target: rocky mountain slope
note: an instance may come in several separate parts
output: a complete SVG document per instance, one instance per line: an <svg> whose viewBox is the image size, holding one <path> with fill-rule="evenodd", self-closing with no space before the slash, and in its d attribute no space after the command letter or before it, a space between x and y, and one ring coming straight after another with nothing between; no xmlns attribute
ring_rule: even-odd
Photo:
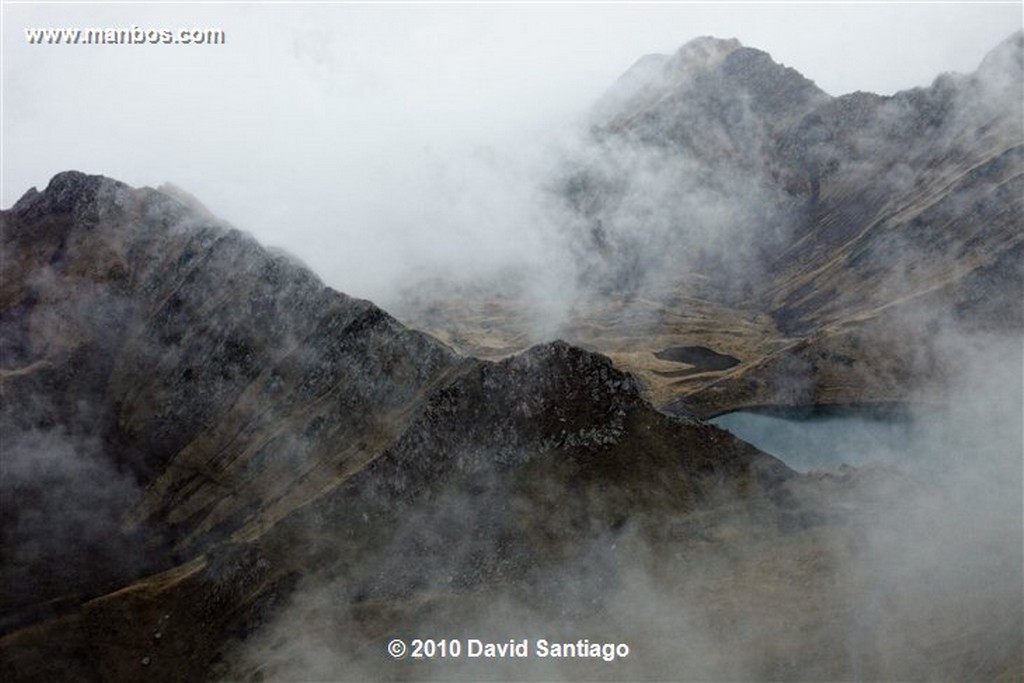
<svg viewBox="0 0 1024 683"><path fill-rule="evenodd" d="M567 163L555 191L577 220L566 223L582 293L562 323L563 337L602 352L642 379L651 398L659 405L706 416L750 405L835 404L909 400L916 391L942 383L945 373L927 341L949 326L1019 333L1024 326L1021 217L1024 206L1022 97L1024 38L1019 31L994 49L974 73L940 75L931 86L883 96L860 92L833 98L797 72L734 40L696 39L671 56L644 57L598 103L590 139ZM416 301L397 308L401 318L470 352L498 354L521 347L530 321L517 314L517 301L456 291L430 299L420 291ZM701 346L739 359L736 367L716 369L664 361L657 353L675 346Z"/></svg>
<svg viewBox="0 0 1024 683"><path fill-rule="evenodd" d="M291 256L262 247L174 187L135 189L109 178L65 171L3 212L0 269L0 675L5 680L831 680L1021 680L1024 605L1020 524L1021 241L1021 33L999 46L972 75L943 75L930 87L884 97L862 93L832 98L803 76L736 42L699 38L674 55L644 57L598 104L590 137L553 185L569 219L561 223L581 291L555 340L530 347L530 310L513 290L424 288L400 307L401 322L373 304L330 290ZM945 406L930 462L802 474L698 418L739 407L900 401L923 398ZM633 654L617 661L392 660L384 646L394 637L589 640L628 643Z"/></svg>
<svg viewBox="0 0 1024 683"><path fill-rule="evenodd" d="M472 360L401 324L371 304L333 292L285 254L273 253L169 194L68 171L3 213L2 398L2 624L0 668L6 681L123 680L565 679L584 680L899 678L936 675L1013 680L1020 667L1020 564L1005 532L1015 504L992 489L965 509L933 483L882 467L803 476L714 426L657 412L643 397L639 382L600 355L556 341L498 361ZM633 654L619 661L394 660L383 649L394 636L628 642ZM704 348L667 350L664 361L732 365L728 356ZM996 456L1000 482L1014 481L1014 464ZM866 592L887 587L884 608L865 601ZM878 637L858 636L867 617Z"/></svg>
<svg viewBox="0 0 1024 683"><path fill-rule="evenodd" d="M190 679L206 677L230 638L253 631L311 573L341 584L345 605L440 591L455 595L487 584L526 581L546 566L571 561L596 537L632 523L657 527L657 515L715 508L721 500L774 501L791 473L783 464L713 427L665 417L642 399L636 381L600 356L555 341L497 363L462 357L424 334L407 329L375 306L328 289L303 267L159 191L129 187L106 178L69 172L56 176L42 193L32 190L3 215L2 379L4 452L3 664L6 679Z"/></svg>

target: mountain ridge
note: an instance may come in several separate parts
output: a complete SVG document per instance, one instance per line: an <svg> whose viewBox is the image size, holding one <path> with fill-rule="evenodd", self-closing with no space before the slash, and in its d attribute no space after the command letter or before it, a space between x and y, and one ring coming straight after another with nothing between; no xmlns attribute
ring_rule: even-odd
<svg viewBox="0 0 1024 683"><path fill-rule="evenodd" d="M482 678L617 680L1014 678L1021 669L1020 462L1008 444L1019 437L1019 396L998 382L1019 370L1023 315L1022 150L1019 92L1023 31L993 51L975 75L937 78L932 86L887 97L859 94L833 98L759 50L706 38L676 53L698 60L676 93L643 92L615 126L593 130L593 147L569 163L561 189L584 298L553 340L527 347L514 293L495 302L484 285L432 306L427 289L395 314L329 288L309 269L220 221L192 197L69 170L0 213L0 412L4 473L0 480L0 675L6 680L194 680ZM909 405L921 397L942 400L951 427L932 467L871 465L804 474L699 418L747 406ZM393 660L384 645L429 634L448 638L629 640L636 656L613 663L536 664ZM674 57L643 66L657 72Z"/></svg>
<svg viewBox="0 0 1024 683"><path fill-rule="evenodd" d="M385 543L411 517L448 500L471 506L504 541L467 566L456 556L450 570L463 588L487 584L500 575L526 576L551 562L551 543L570 556L591 537L647 510L691 511L724 496L771 499L792 473L785 465L711 426L664 416L645 402L636 381L599 355L555 341L495 363L463 357L424 333L409 330L373 304L332 291L307 270L164 193L69 171L2 213L5 291L0 314L4 353L1 414L5 436L5 544L14 543L13 560L4 564L3 648L22 657L52 651L39 643L56 629L89 628L79 619L95 605L122 605L165 576L200 596L195 619L215 619L215 631L200 627L210 643L166 676L201 675L249 603L292 586L306 561L348 581L356 597L436 589L437 574L409 573L399 554L412 551L443 566L443 547ZM29 666L40 678L125 675L92 666L122 665L113 646ZM568 534L542 511L551 505L542 489L578 488L581 498L562 507L592 530ZM64 449L49 477L31 478L41 439L58 440ZM89 502L92 510L63 509L60 500L84 500L80 488L99 475L111 485ZM34 539L42 533L79 536L39 554ZM321 543L296 545L314 529L326 537ZM96 551L119 546L120 563ZM76 478L84 463L93 463L85 481ZM507 509L513 499L519 513L483 511ZM211 604L228 610L214 618Z"/></svg>
<svg viewBox="0 0 1024 683"><path fill-rule="evenodd" d="M573 219L565 231L579 292L559 333L575 343L604 352L641 378L657 406L706 416L784 399L804 404L911 401L915 392L940 380L943 375L904 340L930 337L926 329L954 324L1013 333L1020 328L1024 273L1013 262L1021 247L1022 186L1024 33L1018 31L994 47L970 75L940 74L931 85L884 96L860 92L831 98L794 70L775 63L765 52L718 42L726 56L674 87L660 88L658 73L633 74L661 94L642 103L625 101L569 160L554 193ZM395 307L398 316L468 352L483 354L520 348L530 321L499 296L441 291L433 303L417 293L415 302ZM742 360L737 368L704 373L658 360L657 353L672 346L704 346ZM789 391L787 375L767 368L800 369L803 391ZM880 345L885 354L864 354Z"/></svg>

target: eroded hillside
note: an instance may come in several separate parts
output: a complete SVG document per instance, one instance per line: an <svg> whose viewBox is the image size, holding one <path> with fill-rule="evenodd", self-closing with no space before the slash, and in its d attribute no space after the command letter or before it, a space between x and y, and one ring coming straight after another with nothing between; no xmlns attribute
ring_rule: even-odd
<svg viewBox="0 0 1024 683"><path fill-rule="evenodd" d="M200 601L177 646L169 628L160 646L178 652L175 666L159 669L168 680L204 675L231 633L255 627L249 612L308 573L325 572L357 603L378 596L464 590L488 582L522 580L539 567L574 557L589 540L637 516L714 507L720 498L755 500L773 497L791 473L784 465L711 426L667 418L644 401L634 380L602 357L556 341L497 363L464 358L422 333L408 330L375 306L329 290L304 268L155 190L137 190L105 178L70 172L56 176L44 192L30 192L4 215L4 369L4 609L8 665L31 677L133 677L122 649L142 647L135 632L92 642L91 610L113 610L128 623L137 619L132 601L170 580L175 590L155 602L172 611L180 590ZM451 499L472 512L467 529L442 514ZM481 539L467 556L452 551L464 534ZM441 513L410 533L408 519ZM57 629L62 644L41 646Z"/></svg>
<svg viewBox="0 0 1024 683"><path fill-rule="evenodd" d="M506 280L432 283L398 302L397 316L328 288L305 266L224 223L179 189L135 188L102 176L65 171L3 212L0 305L0 577L0 675L6 680L1020 680L1024 622L1021 475L1022 190L1021 33L997 47L973 75L942 75L932 86L885 97L860 93L834 98L763 52L710 37L641 61L597 104L594 129L551 184L576 282L568 304L538 327L533 289ZM925 409L942 430L923 445L928 458L802 474L700 418L741 407L897 402L913 422ZM617 658L393 658L386 648L393 638L587 641L626 644L631 654Z"/></svg>
<svg viewBox="0 0 1024 683"><path fill-rule="evenodd" d="M915 392L942 383L949 369L937 366L929 340L948 327L1019 333L1022 328L1024 175L1022 110L1022 34L1016 33L992 51L973 74L943 74L931 85L886 97L862 92L832 98L791 68L776 63L765 53L733 42L701 37L671 56L649 55L623 76L598 105L590 141L566 161L564 176L554 190L576 220L565 221L579 283L578 296L558 323L544 323L572 342L602 351L643 380L655 404L706 416L750 405L794 405L906 401ZM536 324L510 287L481 285L454 291L426 286L395 307L401 318L470 352L497 355L521 348ZM663 361L656 354L674 346L703 346L741 361L735 368L715 369Z"/></svg>

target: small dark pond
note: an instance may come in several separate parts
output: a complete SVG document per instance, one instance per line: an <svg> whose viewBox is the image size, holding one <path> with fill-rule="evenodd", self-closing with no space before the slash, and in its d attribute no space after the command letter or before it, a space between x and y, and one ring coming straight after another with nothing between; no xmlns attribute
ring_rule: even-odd
<svg viewBox="0 0 1024 683"><path fill-rule="evenodd" d="M654 354L657 359L691 365L694 367L673 371L657 371L657 374L668 377L683 376L700 372L725 370L739 364L740 360L733 356L719 353L709 348L702 346L677 346L666 348Z"/></svg>

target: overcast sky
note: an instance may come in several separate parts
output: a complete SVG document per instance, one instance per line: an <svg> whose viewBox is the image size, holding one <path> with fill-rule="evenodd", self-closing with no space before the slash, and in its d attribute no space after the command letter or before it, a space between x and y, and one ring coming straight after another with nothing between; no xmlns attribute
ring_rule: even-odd
<svg viewBox="0 0 1024 683"><path fill-rule="evenodd" d="M43 187L54 173L68 169L105 174L137 186L171 181L193 193L217 214L265 242L295 252L335 288L376 299L419 258L443 263L450 252L470 253L484 267L516 251L536 248L529 188L538 170L602 91L644 53L671 53L696 35L734 37L799 70L832 95L863 89L881 93L928 84L942 71L973 71L987 51L1022 25L1020 3L999 4L697 5L447 5L5 4L3 11L3 207L9 207L29 186ZM150 28L218 27L227 33L222 46L31 46L24 37L25 27L117 27L134 25Z"/></svg>

